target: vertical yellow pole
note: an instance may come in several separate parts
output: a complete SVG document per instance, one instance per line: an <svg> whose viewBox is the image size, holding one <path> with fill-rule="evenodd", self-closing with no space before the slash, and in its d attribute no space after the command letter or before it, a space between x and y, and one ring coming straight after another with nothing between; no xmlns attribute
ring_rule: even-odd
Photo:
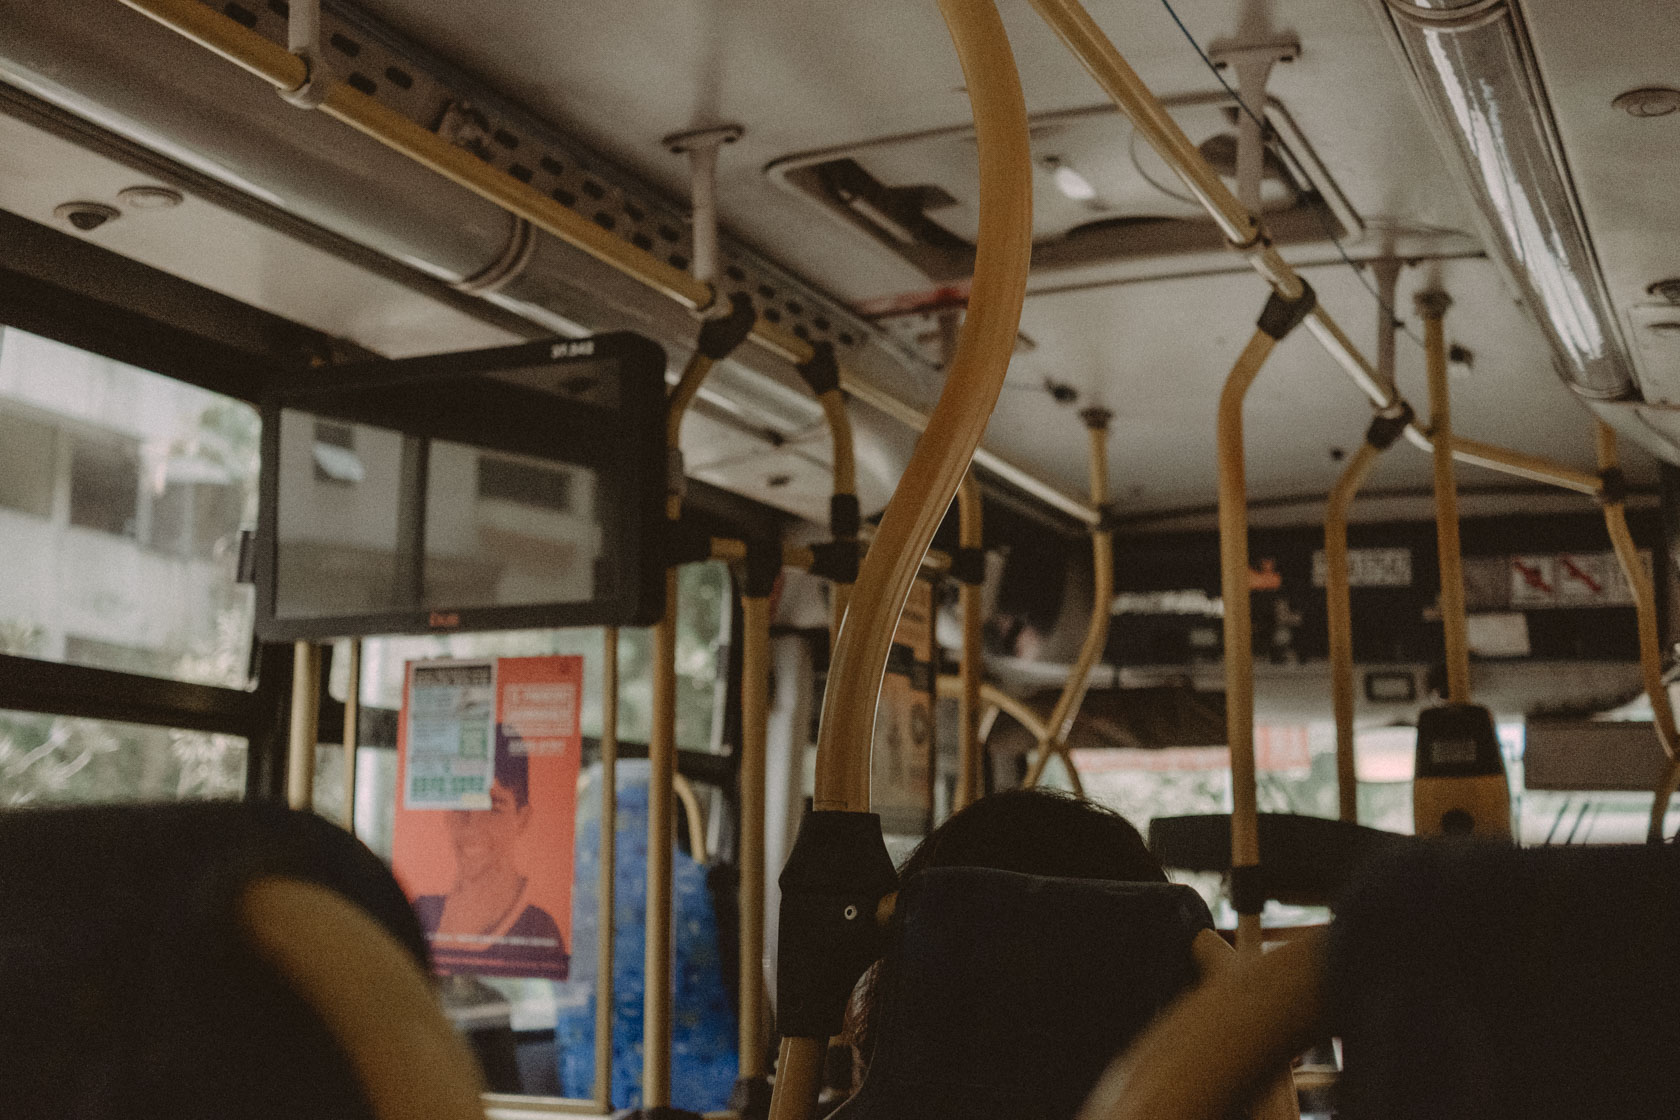
<svg viewBox="0 0 1680 1120"><path fill-rule="evenodd" d="M1218 518L1220 539L1227 722L1233 801L1231 836L1233 875L1240 875L1259 865L1257 782L1253 725L1253 665L1243 413L1246 394L1276 342L1270 335L1258 329L1240 355L1225 383L1218 406ZM1261 950L1260 914L1238 914L1237 947L1240 952L1259 954Z"/></svg>
<svg viewBox="0 0 1680 1120"><path fill-rule="evenodd" d="M739 857L740 870L739 1033L738 1076L742 1079L764 1077L767 1036L764 1018L765 824L765 796L769 697L770 605L768 598L744 597L742 601L743 623L743 677L741 687L742 719L739 788L741 815Z"/></svg>
<svg viewBox="0 0 1680 1120"><path fill-rule="evenodd" d="M311 642L299 641L294 644L294 660L288 750L287 802L292 809L312 810L313 802L316 745L318 740L320 653L319 647Z"/></svg>
<svg viewBox="0 0 1680 1120"><path fill-rule="evenodd" d="M347 672L342 735L342 824L347 831L354 831L354 816L356 799L357 757L359 733L359 715L362 667L362 639L353 637L348 644Z"/></svg>
<svg viewBox="0 0 1680 1120"><path fill-rule="evenodd" d="M1370 441L1364 441L1344 469L1329 497L1325 521L1326 594L1333 707L1336 727L1336 762L1339 815L1342 821L1357 822L1358 817L1354 738L1355 702L1348 536L1348 519L1350 503L1370 472L1381 452Z"/></svg>
<svg viewBox="0 0 1680 1120"><path fill-rule="evenodd" d="M960 689L958 706L959 764L953 811L959 810L978 799L984 789L980 730L981 702L980 694L984 671L981 643L983 619L983 584L964 582L959 585L959 606L962 624L962 644L959 668ZM983 548L982 497L971 466L958 490L959 542L963 549Z"/></svg>
<svg viewBox="0 0 1680 1120"><path fill-rule="evenodd" d="M652 722L649 747L650 769L647 863L647 921L644 966L644 1043L642 1099L644 1108L668 1107L670 1103L670 1050L674 977L672 964L674 819L676 650L677 568L666 569L666 611L653 632Z"/></svg>
<svg viewBox="0 0 1680 1120"><path fill-rule="evenodd" d="M1598 463L1605 486L1601 496L1608 534L1635 602L1643 683L1653 710L1653 722L1659 741L1670 761L1655 795L1648 830L1648 841L1661 843L1668 805L1680 775L1680 734L1667 686L1663 680L1661 649L1653 583L1628 528L1615 431L1601 420L1596 422L1595 439Z"/></svg>
<svg viewBox="0 0 1680 1120"><path fill-rule="evenodd" d="M618 628L608 627L603 630L602 723L600 742L601 769L596 984L594 1104L604 1113L612 1110L613 1033L615 1016L615 989L614 976L616 893L616 767L618 751L618 701L619 685Z"/></svg>
<svg viewBox="0 0 1680 1120"><path fill-rule="evenodd" d="M1105 648L1112 614L1113 586L1113 554L1112 531L1103 524L1092 530L1093 570L1093 600L1087 634L1070 674L1048 719L1023 784L1029 788L1037 785L1052 754L1060 755L1075 792L1083 796L1082 784L1067 748L1067 741L1090 682L1090 677ZM1089 431L1089 481L1092 504L1100 509L1108 502L1107 438L1111 412L1101 408L1089 408L1080 413Z"/></svg>
<svg viewBox="0 0 1680 1120"><path fill-rule="evenodd" d="M1467 704L1471 702L1466 612L1463 579L1444 328L1443 317L1452 300L1442 291L1419 292L1415 304L1424 324L1433 449L1434 485L1441 589L1440 596L1448 687L1448 701L1453 704Z"/></svg>
<svg viewBox="0 0 1680 1120"><path fill-rule="evenodd" d="M1024 97L1003 23L992 0L941 0L940 6L962 66L976 126L980 228L967 317L941 396L913 453L863 564L835 645L820 724L813 802L814 812L865 813L870 807L870 750L876 702L897 619L926 550L968 466L1001 389L1017 334L1031 250L1031 156ZM827 1039L795 1036L782 1040L770 1113L772 1120L805 1120L814 1113Z"/></svg>

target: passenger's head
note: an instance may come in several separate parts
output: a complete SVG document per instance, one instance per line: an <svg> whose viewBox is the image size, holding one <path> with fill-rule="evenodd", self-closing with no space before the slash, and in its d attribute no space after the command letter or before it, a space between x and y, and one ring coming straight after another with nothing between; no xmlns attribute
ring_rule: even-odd
<svg viewBox="0 0 1680 1120"><path fill-rule="evenodd" d="M513 754L507 740L498 735L493 764L493 781L490 791L490 806L486 809L453 811L450 816L451 836L456 855L458 876L463 883L477 880L489 873L511 866L515 844L529 821L529 765L527 756Z"/></svg>
<svg viewBox="0 0 1680 1120"><path fill-rule="evenodd" d="M1166 875L1137 830L1117 813L1082 798L1052 790L1022 789L1002 792L982 798L946 820L918 846L900 870L901 882L922 869L937 867L979 867L1050 877L1121 881L1166 882Z"/></svg>
<svg viewBox="0 0 1680 1120"><path fill-rule="evenodd" d="M1168 882L1167 877L1136 828L1117 813L1081 798L1057 791L1021 788L984 797L949 818L925 838L899 870L901 888L916 873L935 867L979 867L1047 877L1136 882ZM895 940L890 937L882 960L864 976L851 1008L849 1033L860 1063L868 1063L880 1013L877 991L895 965Z"/></svg>

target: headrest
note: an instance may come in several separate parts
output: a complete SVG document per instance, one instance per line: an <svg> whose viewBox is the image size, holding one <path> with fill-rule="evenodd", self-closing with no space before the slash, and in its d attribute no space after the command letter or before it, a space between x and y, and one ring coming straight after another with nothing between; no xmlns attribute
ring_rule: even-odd
<svg viewBox="0 0 1680 1120"><path fill-rule="evenodd" d="M1180 885L1044 878L987 869L938 867L912 877L898 896L892 935L877 994L880 1016L867 1077L856 1095L836 1116L851 1120L1066 1120L1073 1117L1103 1069L1163 1006L1197 978L1190 945L1197 932L1213 925L1206 906L1192 889Z"/></svg>
<svg viewBox="0 0 1680 1120"><path fill-rule="evenodd" d="M1375 858L1343 901L1331 930L1328 982L1333 1030L1345 1043L1339 1115L1362 1120L1462 1117L1494 1118L1643 1117L1673 1114L1680 1088L1680 851L1655 847L1515 849L1467 841L1439 841L1384 853Z"/></svg>
<svg viewBox="0 0 1680 1120"><path fill-rule="evenodd" d="M369 1111L347 1060L316 1017L246 945L239 932L236 905L245 886L258 877L279 875L324 885L365 909L426 968L426 950L415 917L384 864L349 834L313 815L253 803L18 810L0 813L0 1115L42 1117L170 1116L172 1120L369 1116Z"/></svg>
<svg viewBox="0 0 1680 1120"><path fill-rule="evenodd" d="M1301 905L1327 905L1345 889L1361 864L1375 854L1396 845L1415 842L1409 836L1387 832L1349 822L1295 814L1258 813L1258 836L1262 862L1258 885L1265 898ZM1149 848L1164 866L1178 870L1229 872L1231 865L1230 815L1224 813L1174 817L1155 817L1149 825Z"/></svg>

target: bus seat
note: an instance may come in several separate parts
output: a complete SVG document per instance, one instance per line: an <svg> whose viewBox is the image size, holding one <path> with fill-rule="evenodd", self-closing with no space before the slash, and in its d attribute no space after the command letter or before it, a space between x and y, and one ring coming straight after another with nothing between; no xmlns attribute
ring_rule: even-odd
<svg viewBox="0 0 1680 1120"><path fill-rule="evenodd" d="M898 966L883 979L874 1051L862 1086L833 1116L842 1120L1071 1120L1105 1066L1162 1007L1197 978L1190 944L1199 931L1213 926L1208 910L1195 891L1180 885L1043 878L990 869L947 867L920 872L900 891L894 921Z"/></svg>
<svg viewBox="0 0 1680 1120"><path fill-rule="evenodd" d="M1343 1039L1345 1068L1339 1083L1340 1116L1359 1120L1450 1118L1650 1117L1674 1114L1680 1098L1680 853L1670 847L1541 848L1524 850L1470 841L1447 841L1392 850L1372 862L1343 900L1330 931L1326 973L1331 1028Z"/></svg>
<svg viewBox="0 0 1680 1120"><path fill-rule="evenodd" d="M1265 813L1258 814L1259 844L1262 861L1260 882L1266 898L1297 905L1329 905L1347 886L1361 865L1378 852L1412 842L1409 837L1343 821L1295 814ZM1154 818L1149 827L1148 846L1165 867L1176 870L1229 873L1231 863L1230 817L1226 813Z"/></svg>
<svg viewBox="0 0 1680 1120"><path fill-rule="evenodd" d="M374 1107L352 1060L326 1024L345 1020L320 991L393 977L402 982L356 993L396 1017L431 1005L425 943L403 893L383 863L350 835L316 816L266 805L230 803L14 810L0 813L0 1114L31 1118L165 1116L178 1120L221 1118L388 1117L413 1113ZM299 911L284 909L301 883L308 908L305 929L357 933L323 946L312 932L294 941L325 958L309 1004L293 988L311 986L265 948Z"/></svg>

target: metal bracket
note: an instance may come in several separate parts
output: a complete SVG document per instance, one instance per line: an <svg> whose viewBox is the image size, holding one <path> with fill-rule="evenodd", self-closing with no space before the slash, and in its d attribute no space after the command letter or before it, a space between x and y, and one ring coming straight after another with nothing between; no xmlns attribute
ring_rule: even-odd
<svg viewBox="0 0 1680 1120"><path fill-rule="evenodd" d="M1209 57L1216 67L1229 68L1235 72L1238 96L1241 102L1238 109L1237 195L1244 207L1258 219L1261 212L1261 189L1264 166L1264 137L1261 123L1265 113L1267 84L1272 67L1279 62L1292 62L1300 56L1300 42L1293 38L1251 43L1227 43L1214 46L1209 50Z"/></svg>
<svg viewBox="0 0 1680 1120"><path fill-rule="evenodd" d="M716 298L716 281L719 257L716 182L717 152L722 145L737 142L745 132L741 125L727 124L667 135L661 143L674 154L687 154L691 171L692 244L691 275L713 287L713 299L699 311L704 318L716 318L729 315L730 309L725 302Z"/></svg>

